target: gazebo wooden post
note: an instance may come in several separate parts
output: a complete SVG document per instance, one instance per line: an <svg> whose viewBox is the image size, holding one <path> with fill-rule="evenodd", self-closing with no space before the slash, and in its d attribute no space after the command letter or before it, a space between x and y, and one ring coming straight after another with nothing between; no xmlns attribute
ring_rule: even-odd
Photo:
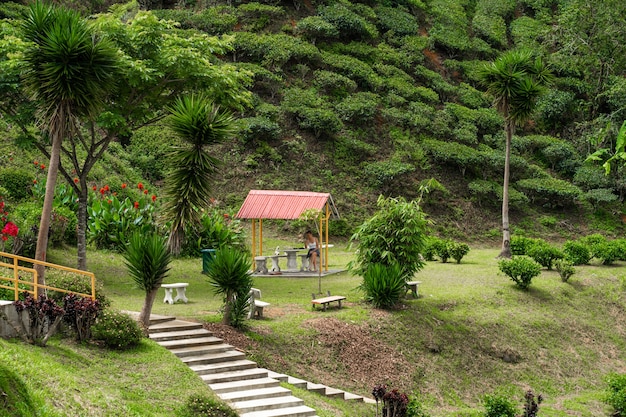
<svg viewBox="0 0 626 417"><path fill-rule="evenodd" d="M259 219L259 256L263 256L263 219Z"/></svg>
<svg viewBox="0 0 626 417"><path fill-rule="evenodd" d="M329 222L330 214L328 201L325 206L326 209L325 220L326 225L325 230L325 234L326 234L325 238L326 242L325 253L325 257L324 261L325 265L325 270L328 271L328 260L329 238Z"/></svg>
<svg viewBox="0 0 626 417"><path fill-rule="evenodd" d="M252 230L252 251L253 269L256 270L256 263L255 259L256 255L256 220L252 218L251 222Z"/></svg>

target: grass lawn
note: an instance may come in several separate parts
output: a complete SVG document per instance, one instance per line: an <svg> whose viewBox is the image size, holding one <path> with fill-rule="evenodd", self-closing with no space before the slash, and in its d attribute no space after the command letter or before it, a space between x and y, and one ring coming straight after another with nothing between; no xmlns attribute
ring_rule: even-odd
<svg viewBox="0 0 626 417"><path fill-rule="evenodd" d="M602 266L596 263L576 268L576 274L564 284L556 272L544 270L527 291L518 290L497 268L497 248L473 248L461 264L430 262L415 278L422 281L419 300L408 299L395 311L376 310L361 302L361 293L357 290L360 280L346 272L322 278L322 290L347 296L346 308L312 312L310 301L311 293L318 290L318 278L289 278L282 276L255 278L255 286L263 290L263 299L271 303L265 319L252 321L247 334L251 342L245 348L252 359L273 370L369 396L374 384L384 383L418 397L432 416L479 416L482 410L481 399L487 393L502 393L520 402L527 388L546 397L541 409L541 416L590 416L610 415L610 410L602 401L608 372L626 372L626 304L624 295L626 280L624 265ZM201 259L174 260L168 282L188 281L188 304L162 304L162 290L154 305L153 312L212 322L220 321L221 300L214 296L210 284L201 273ZM89 268L102 283L115 308L139 311L144 295L134 288L118 253L89 252ZM302 397L319 411L320 416L369 416L372 409L334 404L314 394L302 393ZM343 268L352 257L352 251L341 243L330 249L330 269ZM74 263L74 254L54 249L48 256L51 261L70 265ZM290 242L267 238L265 244L267 248L292 246ZM175 379L167 379L180 393L187 390L186 384L172 384Z"/></svg>

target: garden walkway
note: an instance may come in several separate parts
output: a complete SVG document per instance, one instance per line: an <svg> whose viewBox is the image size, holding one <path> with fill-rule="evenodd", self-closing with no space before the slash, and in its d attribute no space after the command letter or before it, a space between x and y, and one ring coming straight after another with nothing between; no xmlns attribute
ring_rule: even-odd
<svg viewBox="0 0 626 417"><path fill-rule="evenodd" d="M171 316L151 315L149 334L150 338L171 351L199 375L222 400L226 401L243 417L316 417L316 410L305 405L304 401L292 395L290 390L281 386L279 382L285 382L295 387L306 389L330 397L335 397L350 401L366 402L375 404L374 400L323 385L313 383L258 367L256 363L245 358L245 354L234 347L225 343L203 327L201 323L179 320Z"/></svg>

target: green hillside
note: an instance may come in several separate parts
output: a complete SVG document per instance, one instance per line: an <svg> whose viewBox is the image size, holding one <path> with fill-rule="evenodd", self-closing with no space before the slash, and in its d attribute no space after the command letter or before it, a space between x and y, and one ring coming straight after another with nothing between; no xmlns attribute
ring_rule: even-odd
<svg viewBox="0 0 626 417"><path fill-rule="evenodd" d="M429 0L350 2L346 1L240 2L217 4L201 1L143 1L139 2L158 18L179 22L181 31L203 31L232 46L216 57L252 77L246 88L252 92L248 105L238 109L239 129L235 139L214 150L225 163L217 179L215 199L236 210L249 189L293 189L332 192L344 220L334 224L334 233L346 235L371 211L378 195L416 197L420 184L433 177L442 185L426 196L424 208L436 221L436 233L470 239L491 239L498 235L504 151L503 118L479 82L478 71L505 50L525 48L546 60L556 78L537 103L533 118L516 129L511 166L511 202L513 231L562 237L598 230L615 234L623 230L619 216L625 187L622 168L615 165L607 177L599 164L584 164L588 155L601 148L614 149L618 128L624 119L626 25L622 25L626 4L611 0L593 6L581 0ZM160 183L167 173L160 162L173 138L157 123L139 130L140 122L159 113L158 109L137 116L140 120L126 132L118 131L111 154L117 172L125 159L131 167L119 175ZM7 148L22 134L7 120L1 121ZM111 2L94 2L78 7L83 14L105 11ZM20 5L2 3L0 17L19 17ZM109 180L114 173L94 170L91 181ZM121 19L131 19L138 11L129 7Z"/></svg>

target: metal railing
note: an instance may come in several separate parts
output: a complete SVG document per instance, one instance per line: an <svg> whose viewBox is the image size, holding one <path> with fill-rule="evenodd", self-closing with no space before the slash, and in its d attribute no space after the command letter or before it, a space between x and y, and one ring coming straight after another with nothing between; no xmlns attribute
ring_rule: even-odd
<svg viewBox="0 0 626 417"><path fill-rule="evenodd" d="M37 298L41 290L48 290L66 293L73 293L85 297L89 297L95 300L96 296L95 291L95 276L92 272L84 271L55 264L24 257L4 252L0 252L0 268L3 267L12 270L12 277L4 276L4 270L0 269L0 288L14 290L14 300L17 301L20 293L27 292ZM91 292L90 294L76 292L65 289L44 285L38 284L38 273L34 266L39 265L50 269L70 272L82 276L90 280ZM25 266L22 264L31 264L32 266Z"/></svg>

